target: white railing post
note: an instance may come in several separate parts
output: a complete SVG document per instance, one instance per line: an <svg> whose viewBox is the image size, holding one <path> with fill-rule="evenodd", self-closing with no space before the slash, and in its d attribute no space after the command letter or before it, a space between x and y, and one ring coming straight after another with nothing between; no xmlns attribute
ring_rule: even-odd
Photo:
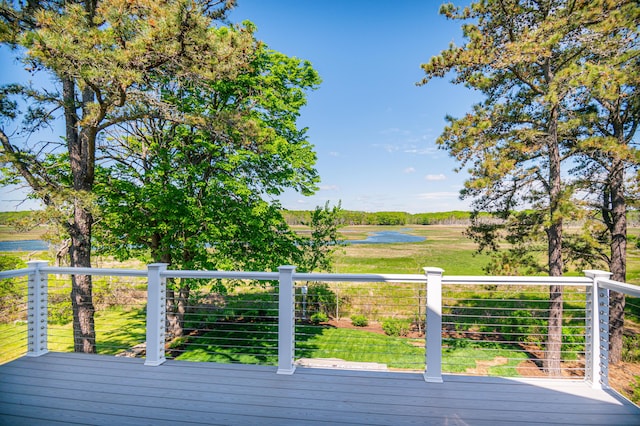
<svg viewBox="0 0 640 426"><path fill-rule="evenodd" d="M146 357L144 365L153 366L158 366L162 364L166 361L165 355L166 299L166 278L162 277L160 273L167 269L167 264L163 263L148 264L148 282L147 305L146 336Z"/></svg>
<svg viewBox="0 0 640 426"><path fill-rule="evenodd" d="M26 356L33 357L40 356L48 352L47 342L48 338L48 313L47 309L48 289L48 274L40 269L48 265L48 261L31 261L27 262L28 268L32 269L28 276L28 319L27 323L28 335L28 350Z"/></svg>
<svg viewBox="0 0 640 426"><path fill-rule="evenodd" d="M427 277L426 312L425 337L426 341L424 381L428 382L443 383L442 374L442 277L444 270L440 268L430 267L425 267L424 271Z"/></svg>
<svg viewBox="0 0 640 426"><path fill-rule="evenodd" d="M281 266L279 269L279 307L278 330L278 365L277 374L285 374L290 375L294 373L295 369L294 360L295 338L295 309L293 273L295 272L295 266Z"/></svg>
<svg viewBox="0 0 640 426"><path fill-rule="evenodd" d="M609 388L608 379L609 335L609 290L604 288L600 288L598 283L600 279L607 279L611 276L610 272L595 270L585 270L585 276L593 280L593 285L587 288L586 315L586 352L585 350L586 365L585 380L591 383L593 389L605 389Z"/></svg>

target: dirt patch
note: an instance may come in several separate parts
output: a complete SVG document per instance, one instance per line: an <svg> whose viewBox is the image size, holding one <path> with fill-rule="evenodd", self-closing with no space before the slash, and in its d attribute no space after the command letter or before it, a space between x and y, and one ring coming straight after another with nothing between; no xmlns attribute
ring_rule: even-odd
<svg viewBox="0 0 640 426"><path fill-rule="evenodd" d="M494 366L505 365L509 362L508 358L499 356L491 360L475 360L476 366L475 368L467 368L466 373L474 375L489 375L489 368Z"/></svg>
<svg viewBox="0 0 640 426"><path fill-rule="evenodd" d="M364 327L356 326L353 325L350 319L343 319L337 320L333 319L323 324L338 328L356 329L361 330L383 335L387 335L384 331L380 322L373 321L369 321L368 325ZM411 330L408 334L402 337L410 339L424 338L424 333L417 330Z"/></svg>
<svg viewBox="0 0 640 426"><path fill-rule="evenodd" d="M536 362L530 359L521 362L517 365L516 370L519 375L526 377L548 377L542 370Z"/></svg>
<svg viewBox="0 0 640 426"><path fill-rule="evenodd" d="M640 364L634 363L621 362L617 364L609 366L609 386L626 396L628 399L633 393L633 386L636 382L636 378L640 378Z"/></svg>

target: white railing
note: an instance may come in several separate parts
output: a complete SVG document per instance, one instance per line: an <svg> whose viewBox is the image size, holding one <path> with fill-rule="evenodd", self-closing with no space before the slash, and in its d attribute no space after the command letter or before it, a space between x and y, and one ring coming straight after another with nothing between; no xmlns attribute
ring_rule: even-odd
<svg viewBox="0 0 640 426"><path fill-rule="evenodd" d="M51 327L48 320L47 294L51 286L48 278L52 275L81 275L132 277L146 280L146 354L145 365L158 366L167 360L168 297L167 280L246 280L264 282L265 296L278 308L252 318L248 314L242 315L249 324L259 319L278 325L273 339L277 348L277 374L293 374L296 367L296 338L303 336L296 328L308 323L307 312L311 312L313 307L307 304L307 284L312 283L332 283L336 301L331 307L333 319L340 320L340 316L363 312L378 322L384 317L395 316L410 321L423 335L423 356L424 380L431 382L441 382L443 367L443 334L445 342L457 337L446 334L447 326L459 326L466 314L461 312L460 301L455 301L455 291L472 286L512 286L520 288L548 286L552 284L583 290L584 316L575 320L583 322L584 345L584 350L578 354L584 357L584 378L596 388L608 387L608 293L613 290L640 298L640 287L609 280L610 274L602 271L585 271L585 277L519 277L445 276L440 268L425 268L425 275L335 274L297 273L294 266L283 266L276 272L180 271L167 269L167 264L151 264L147 270L48 267L46 262L29 262L27 269L0 272L0 280L28 276L27 343L27 356L39 356L48 352L48 333ZM358 283L390 283L410 286L397 294L386 297L383 309L378 305L379 289L371 287L359 287L368 291L368 301L353 292ZM203 317L217 312L215 305L203 303L196 314ZM502 310L498 316L491 317L491 307L486 307L482 317L489 323L506 315ZM255 333L255 341L271 339L270 330ZM400 298L399 293L406 299L391 307L389 300ZM350 300L351 307L338 306L346 300ZM351 291L347 299L337 293ZM219 320L213 320L212 324L220 324Z"/></svg>

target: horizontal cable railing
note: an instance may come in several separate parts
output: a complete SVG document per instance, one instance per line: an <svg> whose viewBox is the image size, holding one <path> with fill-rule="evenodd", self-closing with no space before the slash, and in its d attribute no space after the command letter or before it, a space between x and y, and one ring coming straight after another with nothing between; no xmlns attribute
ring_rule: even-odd
<svg viewBox="0 0 640 426"><path fill-rule="evenodd" d="M5 343L0 350L0 363L24 354L28 338L28 354L37 356L48 351L74 351L73 314L70 297L72 275L92 275L97 353L114 355L145 357L147 365L160 365L167 359L277 365L279 372L292 373L297 365L413 371L425 370L425 379L439 382L441 371L452 373L531 376L545 375L544 359L548 350L549 285L563 288L561 360L561 377L580 377L606 385L606 354L608 290L626 292L629 318L638 318L638 287L609 280L609 273L588 270L585 277L495 277L445 276L438 268L427 268L424 275L340 274L296 273L294 267L281 267L278 272L214 271L174 271L161 264L149 265L148 270L50 267L41 262L32 262L25 270L0 272L3 298L0 302L0 338Z"/></svg>
<svg viewBox="0 0 640 426"><path fill-rule="evenodd" d="M195 278L206 274L178 273L171 271L164 275L167 279L166 328L166 339L168 343L166 357L179 360L230 363L276 365L278 361L278 289L271 275L262 275L267 281L241 279L236 277L247 277L247 274L215 274L216 278ZM237 278L220 278L222 276L233 276Z"/></svg>
<svg viewBox="0 0 640 426"><path fill-rule="evenodd" d="M27 336L28 334L28 312L27 293L28 279L27 274L7 274L0 278L0 346L0 364L27 354L28 344Z"/></svg>
<svg viewBox="0 0 640 426"><path fill-rule="evenodd" d="M145 340L147 291L146 274L142 275L137 271L132 275L123 271L114 274L112 269L108 274L103 269L102 273L92 274L92 295L95 312L94 323L96 338L96 353L120 356L139 356L144 353L144 344ZM61 269L55 274L49 275L48 298L48 321L49 327L48 350L58 352L72 352L74 348L73 312L71 298L71 277L69 268Z"/></svg>
<svg viewBox="0 0 640 426"><path fill-rule="evenodd" d="M544 361L547 350L549 310L549 287L522 283L501 285L485 283L476 285L449 284L443 287L443 371L476 375L521 376L545 376ZM563 289L561 373L565 377L583 377L585 368L586 302L585 287L564 285Z"/></svg>
<svg viewBox="0 0 640 426"><path fill-rule="evenodd" d="M424 335L426 300L426 276L360 276L356 282L343 281L348 277L341 276L342 280L320 281L327 277L296 274L296 292L295 301L296 323L295 336L296 346L295 357L298 364L309 366L342 366L350 368L425 370L425 340ZM312 279L303 281L299 278Z"/></svg>

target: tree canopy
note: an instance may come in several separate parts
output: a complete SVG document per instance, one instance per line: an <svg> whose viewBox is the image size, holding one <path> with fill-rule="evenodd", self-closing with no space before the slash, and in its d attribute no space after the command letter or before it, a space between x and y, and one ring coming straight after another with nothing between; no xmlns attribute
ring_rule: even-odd
<svg viewBox="0 0 640 426"><path fill-rule="evenodd" d="M544 268L552 275L562 275L567 249L577 247L566 243L562 224L568 219L580 218L586 200L599 200L601 217L608 221L608 237L618 258L622 255L625 195L631 188L624 177L625 168L637 168L637 148L631 147L637 119L637 77L638 4L631 1L536 0L520 1L480 0L463 9L447 3L440 12L449 18L467 21L462 27L467 42L462 46L452 45L423 66L426 76L422 84L453 71L453 82L482 92L484 99L462 118L447 117L448 125L437 142L470 172L462 196L472 198L475 211L493 212L501 222L475 221L468 234L479 243L480 249L489 248L495 252L492 272L515 272L521 264L534 269ZM547 369L558 372L560 341L562 306L561 288L550 288L551 298ZM547 244L547 261L541 265L534 251L540 241ZM495 251L504 238L510 243L510 250ZM612 269L622 270L616 263L610 263Z"/></svg>
<svg viewBox="0 0 640 426"><path fill-rule="evenodd" d="M306 99L303 91L316 87L320 79L309 63L271 51L262 45L257 51L250 69L235 79L218 81L213 84L194 82L162 84L160 91L167 102L174 103L177 110L187 114L197 113L207 125L201 127L159 119L144 120L133 123L112 136L112 142L104 150L105 159L110 160L102 170L96 189L102 216L98 241L102 249L124 258L133 256L136 249L151 250L152 260L170 263L175 267L217 269L274 269L286 262L295 251L296 239L282 218L276 197L286 188L292 188L306 194L313 192L318 179L313 148L305 139L305 129L297 129L296 120Z"/></svg>
<svg viewBox="0 0 640 426"><path fill-rule="evenodd" d="M206 264L201 255L206 239L216 238L236 244L227 248L227 257L249 253L241 244L252 231L255 252L266 253L275 246L265 243L270 236L283 234L283 243L291 244L277 204L269 201L287 187L309 194L316 189L315 153L294 121L306 99L305 92L320 82L310 64L269 50L255 39L253 24L227 25L223 19L235 1L182 0L152 1L91 0L87 1L36 1L16 4L0 3L0 42L12 48L16 57L35 75L45 75L50 81L42 86L14 83L0 88L0 134L3 183L25 182L69 235L71 266L89 267L96 229L104 242L115 242L114 233L128 225L125 242L115 246L118 255L149 243L154 257L163 258L170 248L182 251L170 261L186 265ZM74 350L95 352L91 277L73 275ZM48 128L57 120L64 121L65 134L61 141L43 141L30 139L39 129Z"/></svg>

